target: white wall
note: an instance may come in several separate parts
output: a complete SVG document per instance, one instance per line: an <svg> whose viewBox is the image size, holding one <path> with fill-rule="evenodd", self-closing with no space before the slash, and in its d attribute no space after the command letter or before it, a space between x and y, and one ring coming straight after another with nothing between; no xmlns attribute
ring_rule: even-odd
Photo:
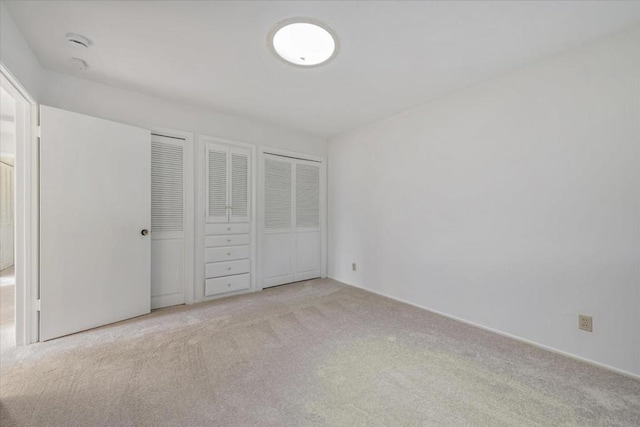
<svg viewBox="0 0 640 427"><path fill-rule="evenodd" d="M635 30L552 57L329 141L329 249L330 275L337 279L630 372L640 375L640 29ZM594 316L594 333L577 330L578 312ZM351 270L351 262L357 262L357 272Z"/></svg>
<svg viewBox="0 0 640 427"><path fill-rule="evenodd" d="M147 128L160 127L169 128L280 148L326 157L327 144L324 138L311 136L261 123L155 97L46 70L43 74L43 90L40 102L46 105Z"/></svg>
<svg viewBox="0 0 640 427"><path fill-rule="evenodd" d="M37 59L26 42L6 8L4 2L0 2L0 62L7 67L14 76L30 94L37 100L41 89L41 73L42 69Z"/></svg>

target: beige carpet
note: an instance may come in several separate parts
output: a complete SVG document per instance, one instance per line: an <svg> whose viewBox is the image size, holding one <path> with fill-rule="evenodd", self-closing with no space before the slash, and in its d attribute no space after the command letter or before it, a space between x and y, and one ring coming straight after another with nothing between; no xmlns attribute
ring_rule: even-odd
<svg viewBox="0 0 640 427"><path fill-rule="evenodd" d="M67 426L497 426L561 425L640 426L640 381L626 377L462 324L331 280L319 280L275 288L259 293L190 306L159 310L147 316L41 344L5 351L0 371L0 425Z"/></svg>

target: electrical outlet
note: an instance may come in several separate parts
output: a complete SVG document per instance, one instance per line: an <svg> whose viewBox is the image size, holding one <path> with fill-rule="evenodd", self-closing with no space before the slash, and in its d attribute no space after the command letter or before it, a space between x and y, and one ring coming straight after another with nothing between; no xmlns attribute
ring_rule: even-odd
<svg viewBox="0 0 640 427"><path fill-rule="evenodd" d="M356 271L357 270L356 265L356 263L352 263L352 271Z"/></svg>
<svg viewBox="0 0 640 427"><path fill-rule="evenodd" d="M580 315L579 316L579 329L584 331L591 332L593 331L593 320L592 316Z"/></svg>

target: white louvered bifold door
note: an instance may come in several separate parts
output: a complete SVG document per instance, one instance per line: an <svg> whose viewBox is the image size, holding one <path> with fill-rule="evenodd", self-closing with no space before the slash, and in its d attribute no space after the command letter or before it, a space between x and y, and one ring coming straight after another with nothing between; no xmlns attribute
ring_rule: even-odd
<svg viewBox="0 0 640 427"><path fill-rule="evenodd" d="M229 150L227 146L221 144L211 143L207 143L206 158L207 173L206 176L207 184L206 199L206 219L208 223L224 223L228 222L229 201L228 189L229 175Z"/></svg>
<svg viewBox="0 0 640 427"><path fill-rule="evenodd" d="M295 160L295 227L294 238L295 242L294 265L294 279L297 281L320 277L321 273L320 234L320 163Z"/></svg>
<svg viewBox="0 0 640 427"><path fill-rule="evenodd" d="M250 149L241 147L233 146L229 148L230 155L231 177L230 181L229 222L250 222Z"/></svg>
<svg viewBox="0 0 640 427"><path fill-rule="evenodd" d="M291 159L265 154L263 167L264 175L263 179L264 215L262 257L263 262L262 277L264 287L272 286L292 282L294 277L293 268L293 250L294 246L293 235L294 208L293 201L293 163Z"/></svg>
<svg viewBox="0 0 640 427"><path fill-rule="evenodd" d="M163 136L153 134L151 145L151 235L152 240L151 249L151 308L157 308L180 304L184 304L185 278L185 214L186 196L185 185L186 180L185 155L185 143L184 139Z"/></svg>

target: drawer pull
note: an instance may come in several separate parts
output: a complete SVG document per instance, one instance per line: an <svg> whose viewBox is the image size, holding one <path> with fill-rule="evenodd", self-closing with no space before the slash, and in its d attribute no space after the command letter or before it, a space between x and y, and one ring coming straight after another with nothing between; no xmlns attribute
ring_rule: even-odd
<svg viewBox="0 0 640 427"><path fill-rule="evenodd" d="M230 231L231 229L231 227L228 227L227 230Z"/></svg>
<svg viewBox="0 0 640 427"><path fill-rule="evenodd" d="M229 284L227 284L228 287L232 287L231 286L230 282Z"/></svg>
<svg viewBox="0 0 640 427"><path fill-rule="evenodd" d="M233 267L228 267L227 271L228 270L231 270L232 268Z"/></svg>
<svg viewBox="0 0 640 427"><path fill-rule="evenodd" d="M227 239L227 242L231 242L231 239Z"/></svg>
<svg viewBox="0 0 640 427"><path fill-rule="evenodd" d="M227 253L228 256L231 256L231 253Z"/></svg>

